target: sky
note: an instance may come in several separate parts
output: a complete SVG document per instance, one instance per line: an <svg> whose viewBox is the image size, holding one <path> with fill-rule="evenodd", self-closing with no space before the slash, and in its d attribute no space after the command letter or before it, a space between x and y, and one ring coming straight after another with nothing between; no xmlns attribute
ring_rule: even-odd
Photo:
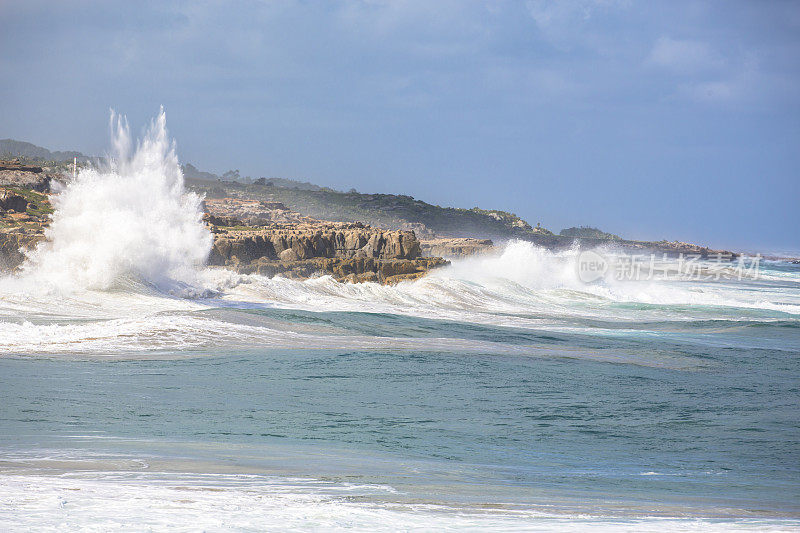
<svg viewBox="0 0 800 533"><path fill-rule="evenodd" d="M507 210L557 232L566 226L591 225L629 238L682 240L731 249L768 251L800 249L800 1L526 1L414 0L173 2L0 0L0 136L32 142L54 150L77 150L98 156L109 149L109 108L127 115L133 126L143 128L163 104L182 161L216 173L238 168L242 175L300 179L343 190L407 194L436 205Z"/></svg>

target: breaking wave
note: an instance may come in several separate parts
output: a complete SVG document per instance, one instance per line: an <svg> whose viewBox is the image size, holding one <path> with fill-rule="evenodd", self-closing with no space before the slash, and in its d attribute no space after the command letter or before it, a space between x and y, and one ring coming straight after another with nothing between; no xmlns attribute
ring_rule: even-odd
<svg viewBox="0 0 800 533"><path fill-rule="evenodd" d="M388 286L371 283L351 284L339 283L327 276L302 282L254 275L241 276L221 271L205 271L205 284L226 293L225 298L252 302L269 301L277 304L319 310L346 310L420 314L436 318L488 316L494 323L515 322L520 318L538 319L567 316L639 321L648 317L656 319L695 320L702 318L749 318L800 315L800 277L795 273L791 280L738 280L734 274L731 279L711 282L658 279L638 281L617 281L612 277L597 283L584 283L578 275L580 252L576 249L553 252L524 241L513 241L506 244L498 254L455 260L450 266L436 270L420 280ZM678 260L664 260L668 269L679 270Z"/></svg>
<svg viewBox="0 0 800 533"><path fill-rule="evenodd" d="M185 190L174 142L168 138L164 108L135 145L126 119L112 112L110 121L113 151L107 161L92 168L82 169L78 176L52 198L55 210L46 234L47 240L30 253L21 277L63 291L86 289L124 289L132 283L141 282L169 290L196 282L197 271L207 258L212 242L211 234L202 221L201 197Z"/></svg>

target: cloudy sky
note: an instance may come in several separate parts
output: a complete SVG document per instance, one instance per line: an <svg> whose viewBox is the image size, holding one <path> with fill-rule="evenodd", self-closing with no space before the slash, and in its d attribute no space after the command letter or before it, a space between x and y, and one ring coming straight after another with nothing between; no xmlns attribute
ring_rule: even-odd
<svg viewBox="0 0 800 533"><path fill-rule="evenodd" d="M182 160L218 173L236 167L244 175L303 179L345 190L404 193L435 204L504 209L554 230L583 223L634 238L691 240L722 247L800 251L800 3L785 1L514 1L424 0L173 2L1 0L0 13L0 136L29 141L53 149L75 149L95 155L108 149L108 113L111 106L142 127L163 103Z"/></svg>

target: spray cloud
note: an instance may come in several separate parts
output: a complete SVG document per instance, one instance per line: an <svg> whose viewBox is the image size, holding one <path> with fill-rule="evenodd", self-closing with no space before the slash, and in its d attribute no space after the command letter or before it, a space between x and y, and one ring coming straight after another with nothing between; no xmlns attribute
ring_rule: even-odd
<svg viewBox="0 0 800 533"><path fill-rule="evenodd" d="M162 108L142 137L134 144L126 118L111 111L110 126L113 152L102 167L84 169L63 190L53 197L55 211L44 242L31 253L24 268L25 273L62 289L92 289L107 290L132 282L145 282L165 289L174 284L194 284L197 271L205 262L212 244L212 236L202 221L201 197L185 190L183 177L173 142L168 137L165 112Z"/></svg>

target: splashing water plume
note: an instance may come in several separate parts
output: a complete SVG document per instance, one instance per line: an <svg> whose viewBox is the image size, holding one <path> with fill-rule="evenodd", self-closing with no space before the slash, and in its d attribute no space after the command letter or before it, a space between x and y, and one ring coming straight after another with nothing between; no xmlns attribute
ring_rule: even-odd
<svg viewBox="0 0 800 533"><path fill-rule="evenodd" d="M99 289L107 290L133 283L146 283L167 290L178 285L195 283L197 271L206 260L212 244L212 236L202 221L201 197L186 191L174 144L168 137L164 108L134 146L126 118L112 111L110 121L113 152L104 167L83 169L53 200L55 211L46 234L47 240L30 253L22 275L35 278L61 290Z"/></svg>

